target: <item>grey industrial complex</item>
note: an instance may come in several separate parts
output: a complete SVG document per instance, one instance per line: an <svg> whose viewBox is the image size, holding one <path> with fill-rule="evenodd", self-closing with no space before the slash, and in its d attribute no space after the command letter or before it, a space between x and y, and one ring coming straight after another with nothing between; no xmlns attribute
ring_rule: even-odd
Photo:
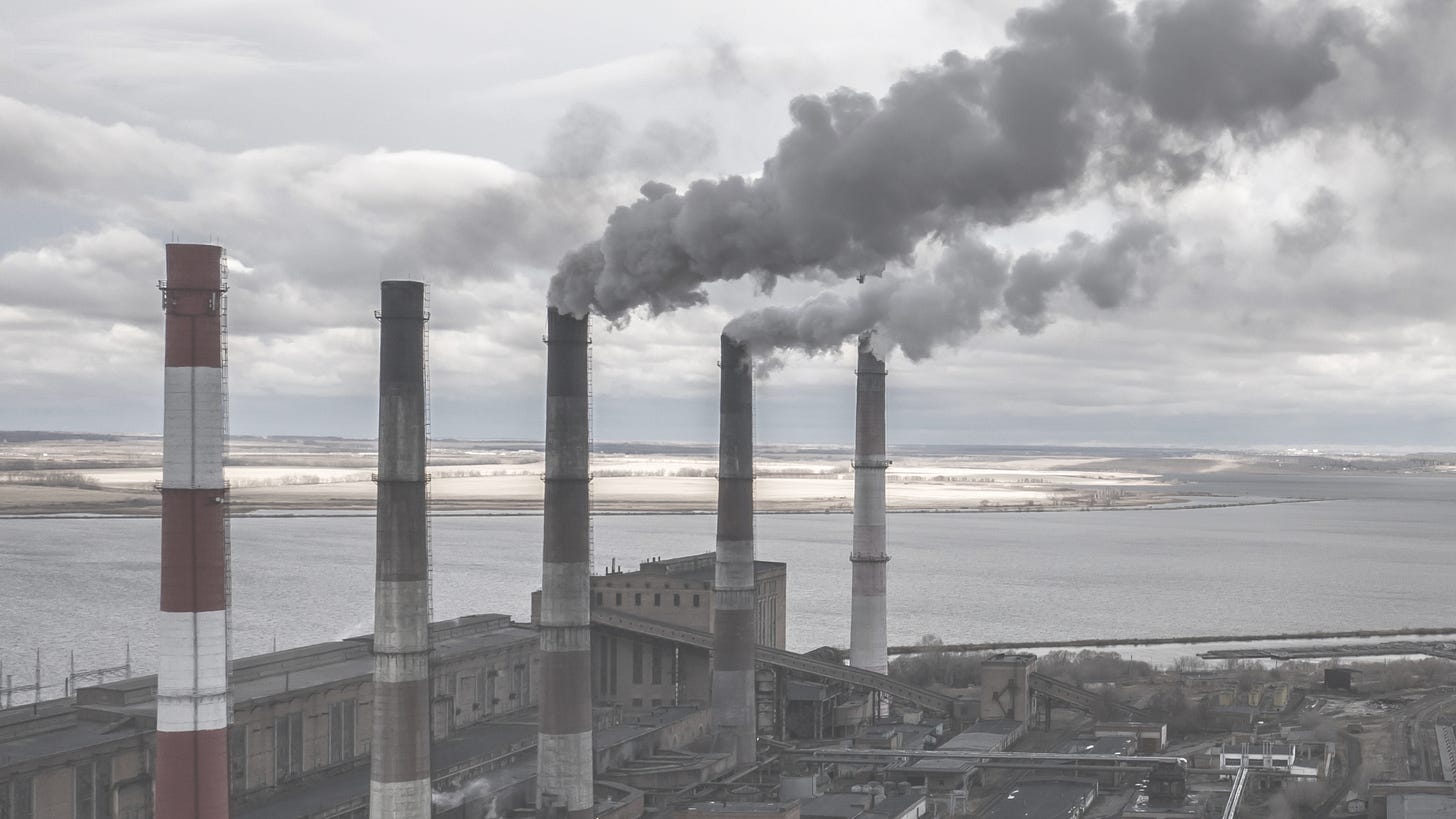
<svg viewBox="0 0 1456 819"><path fill-rule="evenodd" d="M162 488L194 500L164 506L164 613L168 624L160 673L76 688L68 697L0 709L0 819L141 819L148 817L388 818L537 816L546 819L917 819L925 815L1041 819L1234 816L1243 792L1332 778L1349 763L1336 740L1268 731L1298 704L1282 689L1227 686L1213 675L1179 685L1207 684L1205 699L1232 719L1217 749L1172 753L1166 720L1150 705L1045 674L1037 655L1003 651L980 660L978 685L961 689L918 685L888 675L886 576L893 553L885 531L885 366L866 337L859 350L853 542L844 544L854 580L844 599L847 650L787 651L789 566L754 556L752 357L743 343L723 336L717 547L593 573L590 548L589 336L586 318L549 311L542 572L529 623L490 613L430 623L431 576L428 543L425 287L418 282L382 282L376 586L374 633L251 657L230 656L226 486L219 480L225 379L195 370L226 367L220 248L177 244L168 247L168 481ZM1433 816L1453 795L1448 781L1375 784L1338 815ZM1439 734L1442 754L1456 752L1449 725ZM197 337L212 346L198 359Z"/></svg>

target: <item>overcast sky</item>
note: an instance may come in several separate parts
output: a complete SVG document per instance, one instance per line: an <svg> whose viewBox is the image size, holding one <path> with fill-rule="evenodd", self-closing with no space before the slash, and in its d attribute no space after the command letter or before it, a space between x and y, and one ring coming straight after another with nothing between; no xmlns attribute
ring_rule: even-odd
<svg viewBox="0 0 1456 819"><path fill-rule="evenodd" d="M855 88L882 120L892 114L892 86L959 72L995 99L965 103L1004 116L1009 105L994 89L999 56L1044 37L1032 58L1077 71L1081 32L1034 23L1056 17L1050 5L1008 27L1020 3L991 0L537 3L356 2L11 0L0 22L0 428L157 433L161 420L162 243L171 240L223 243L230 259L230 421L234 434L374 434L378 326L372 317L381 278L422 278L431 284L431 420L435 437L540 439L544 398L544 315L549 282L562 256L601 235L613 208L637 201L642 183L746 176L754 189L785 136L806 127L793 98ZM596 440L715 440L718 333L735 317L803 304L853 306L864 294L885 293L884 337L902 345L889 354L891 442L1338 446L1365 449L1456 448L1456 88L1452 70L1453 4L1437 0L1359 5L1243 0L1186 4L1171 0L1124 6L1102 21L1125 27L1136 75L1087 73L1076 90L1076 162L1025 198L988 212L977 176L957 179L963 199L926 206L895 224L911 251L876 255L866 284L857 283L844 254L776 280L754 275L701 285L707 304L593 323ZM758 392L761 441L850 442L854 361L843 352L781 352ZM837 172L901 187L900 170L939 144L953 157L971 150L918 114L911 142L879 128L885 150Z"/></svg>

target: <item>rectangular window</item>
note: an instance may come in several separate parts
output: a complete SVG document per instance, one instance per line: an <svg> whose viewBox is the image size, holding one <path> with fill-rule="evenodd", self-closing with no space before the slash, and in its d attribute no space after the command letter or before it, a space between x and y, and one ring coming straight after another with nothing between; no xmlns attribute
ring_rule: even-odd
<svg viewBox="0 0 1456 819"><path fill-rule="evenodd" d="M303 764L302 739L303 718L301 713L292 713L274 718L273 747L275 766L275 784L285 782L301 773Z"/></svg>
<svg viewBox="0 0 1456 819"><path fill-rule="evenodd" d="M112 819L111 801L111 764L109 759L96 762L95 781L95 819Z"/></svg>
<svg viewBox="0 0 1456 819"><path fill-rule="evenodd" d="M640 607L642 604L642 595L639 591L639 593L635 593L635 598L634 602L635 606Z"/></svg>
<svg viewBox="0 0 1456 819"><path fill-rule="evenodd" d="M653 685L658 685L662 683L662 653L660 644L654 643L652 649L652 666L651 677Z"/></svg>
<svg viewBox="0 0 1456 819"><path fill-rule="evenodd" d="M526 670L524 665L518 664L513 668L513 681L511 697L516 701L516 707L524 707L526 703L527 685L525 681L526 675Z"/></svg>
<svg viewBox="0 0 1456 819"><path fill-rule="evenodd" d="M661 606L661 593L654 593L654 606L659 607Z"/></svg>
<svg viewBox="0 0 1456 819"><path fill-rule="evenodd" d="M595 602L597 606L602 606L604 596L602 592L598 591L595 595Z"/></svg>
<svg viewBox="0 0 1456 819"><path fill-rule="evenodd" d="M77 764L73 769L74 800L73 805L75 819L112 819L110 798L111 782L109 760L95 760ZM31 810L27 804L24 813L15 810L16 816L28 816Z"/></svg>
<svg viewBox="0 0 1456 819"><path fill-rule="evenodd" d="M35 791L33 791L31 777L20 777L10 781L10 819L35 819Z"/></svg>
<svg viewBox="0 0 1456 819"><path fill-rule="evenodd" d="M229 766L231 791L235 794L240 794L246 791L246 767L247 759L246 726L238 725L229 726Z"/></svg>
<svg viewBox="0 0 1456 819"><path fill-rule="evenodd" d="M615 605L619 607L622 606L622 593L618 591L615 595Z"/></svg>
<svg viewBox="0 0 1456 819"><path fill-rule="evenodd" d="M632 645L633 647L633 684L641 684L643 681L643 644L639 641L634 640Z"/></svg>
<svg viewBox="0 0 1456 819"><path fill-rule="evenodd" d="M94 770L94 762L85 762L74 766L74 814L77 819L94 819L95 795L94 791L95 785L93 778Z"/></svg>
<svg viewBox="0 0 1456 819"><path fill-rule="evenodd" d="M352 699L332 704L330 708L329 760L331 764L336 764L352 759L355 754L355 729L356 703Z"/></svg>
<svg viewBox="0 0 1456 819"><path fill-rule="evenodd" d="M673 593L673 606L678 608L681 604L681 595L677 593Z"/></svg>
<svg viewBox="0 0 1456 819"><path fill-rule="evenodd" d="M694 608L700 607L701 602L699 594L692 594L692 604Z"/></svg>
<svg viewBox="0 0 1456 819"><path fill-rule="evenodd" d="M493 712L498 701L497 683L498 675L498 671L492 670L486 674L486 687L485 700L487 712Z"/></svg>
<svg viewBox="0 0 1456 819"><path fill-rule="evenodd" d="M0 808L0 815L8 819L34 819L32 777L25 776L13 779L9 784L8 789L0 789Z"/></svg>
<svg viewBox="0 0 1456 819"><path fill-rule="evenodd" d="M617 695L617 686L619 667L619 658L618 653L620 641L615 638L610 638L611 649L609 653L610 661L609 677L610 687L609 695Z"/></svg>

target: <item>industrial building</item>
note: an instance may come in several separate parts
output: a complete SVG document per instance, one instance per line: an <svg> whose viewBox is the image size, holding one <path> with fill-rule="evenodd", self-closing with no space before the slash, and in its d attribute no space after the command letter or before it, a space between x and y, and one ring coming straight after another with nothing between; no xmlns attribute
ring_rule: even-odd
<svg viewBox="0 0 1456 819"><path fill-rule="evenodd" d="M997 654L983 661L979 700L919 687L886 676L885 366L864 337L858 361L849 665L831 648L803 654L786 651L788 566L754 558L753 358L744 343L722 337L717 533L714 552L653 559L591 575L588 319L548 310L542 581L527 624L489 613L432 624L428 486L427 289L420 281L381 281L374 633L236 660L230 654L226 487L222 474L226 421L224 255L216 245L168 245L160 673L81 688L68 698L0 712L0 819L133 819L200 816L404 819L506 816L517 810L547 819L636 819L646 813L724 819L907 819L964 809L967 789L1021 777L1013 772L1036 767L1043 779L1021 782L995 806L996 816L1080 816L1102 783L1123 783L1131 771L1155 770L1149 793L1182 795L1180 764L1135 753L1161 750L1167 731L1133 709L1087 742L1033 759L1013 748L1054 705L1090 711L1108 704L1090 692L1040 674L1033 654Z"/></svg>

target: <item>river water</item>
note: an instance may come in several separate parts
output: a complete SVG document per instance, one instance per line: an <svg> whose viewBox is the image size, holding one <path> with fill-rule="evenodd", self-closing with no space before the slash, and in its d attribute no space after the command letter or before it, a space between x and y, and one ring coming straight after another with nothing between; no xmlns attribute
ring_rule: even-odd
<svg viewBox="0 0 1456 819"><path fill-rule="evenodd" d="M892 644L912 643L930 633L949 643L1456 626L1452 592L1456 584L1456 478L1421 475L1346 476L1335 475L1201 477L1191 489L1241 497L1319 499L1313 502L1196 509L1019 513L903 513L889 517L889 636ZM159 528L157 519L0 519L0 660L17 685L32 682L36 646L41 648L44 683L58 685L73 650L78 668L118 665L129 642L135 671L154 670ZM365 633L372 629L373 517L332 515L307 517L243 517L232 520L235 654L239 656ZM431 521L435 618L499 611L525 620L531 591L539 587L540 515L438 516ZM760 558L787 562L789 581L788 643L795 650L848 643L850 516L842 514L762 515L756 520ZM594 565L712 550L712 515L614 515L594 520ZM1182 645L1123 652L1162 662L1192 651Z"/></svg>

